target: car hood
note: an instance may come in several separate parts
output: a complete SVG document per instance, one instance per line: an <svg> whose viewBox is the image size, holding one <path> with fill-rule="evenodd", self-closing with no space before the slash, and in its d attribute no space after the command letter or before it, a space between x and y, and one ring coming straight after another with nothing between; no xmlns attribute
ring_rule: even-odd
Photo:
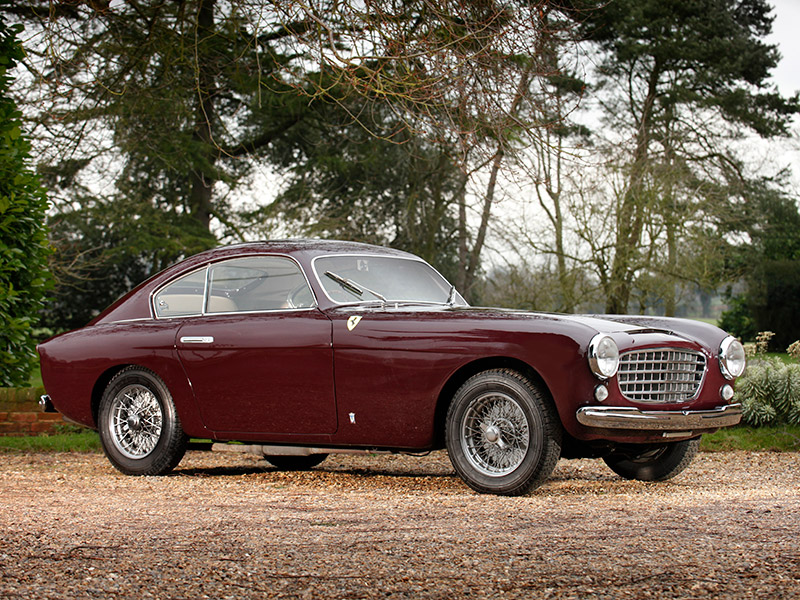
<svg viewBox="0 0 800 600"><path fill-rule="evenodd" d="M599 333L609 334L617 338L617 342L626 345L625 340L632 343L634 334L639 338L645 333L652 341L660 337L666 342L666 337L702 344L710 348L718 348L720 343L728 334L714 325L691 319L637 315L612 315L547 313L483 307L459 307L451 310L469 313L480 318L491 319L531 320L557 322L571 328L574 332L583 331L583 336Z"/></svg>
<svg viewBox="0 0 800 600"><path fill-rule="evenodd" d="M596 330L599 333L633 332L634 331L640 332L674 334L673 330L662 327L655 327L650 324L642 323L631 320L619 320L614 318L614 316L596 315L576 315L560 314L553 317L581 324Z"/></svg>
<svg viewBox="0 0 800 600"><path fill-rule="evenodd" d="M456 318L468 318L482 321L509 322L537 322L546 329L546 322L562 324L575 331L579 330L592 335L599 333L612 334L658 334L707 343L712 345L717 344L728 335L723 330L704 322L682 318L636 315L610 315L551 313L492 307L460 306L450 306L435 304L393 302L383 303L382 302L341 305L333 310L338 311L366 313L371 312L392 312L397 311L414 314L421 319L428 317L436 319L446 314Z"/></svg>
<svg viewBox="0 0 800 600"><path fill-rule="evenodd" d="M610 333L648 332L670 334L674 333L673 328L669 327L669 323L648 321L646 316L640 318L623 315L603 315L554 313L530 311L491 307L454 307L447 310L480 318L490 319L543 320L568 323L587 328L597 333ZM427 309L441 310L441 307ZM678 321L678 319L670 319L666 321ZM427 310L424 306L419 310Z"/></svg>

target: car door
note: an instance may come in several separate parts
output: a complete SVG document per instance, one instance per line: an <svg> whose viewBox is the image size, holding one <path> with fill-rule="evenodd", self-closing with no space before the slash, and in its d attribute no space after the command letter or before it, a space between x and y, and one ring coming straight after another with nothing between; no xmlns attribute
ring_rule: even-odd
<svg viewBox="0 0 800 600"><path fill-rule="evenodd" d="M448 378L463 364L467 342L451 323L454 316L441 309L377 307L370 308L351 306L327 311L333 325L333 338L336 357L336 391L341 426L336 438L344 443L400 447L424 447L433 443L435 414L438 396Z"/></svg>
<svg viewBox="0 0 800 600"><path fill-rule="evenodd" d="M245 436L249 434L329 434L335 432L337 425L333 378L333 361L330 320L316 308L313 296L298 265L287 257L261 256L228 260L208 267L202 313L185 318L177 333L176 344L178 355L189 379L205 425L214 432ZM163 292L156 296L156 305L170 305L171 296Z"/></svg>

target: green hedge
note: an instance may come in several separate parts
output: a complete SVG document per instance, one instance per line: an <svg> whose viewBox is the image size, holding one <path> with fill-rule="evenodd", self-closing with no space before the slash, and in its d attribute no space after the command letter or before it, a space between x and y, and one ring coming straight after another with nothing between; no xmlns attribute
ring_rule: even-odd
<svg viewBox="0 0 800 600"><path fill-rule="evenodd" d="M24 57L17 35L23 30L20 25L7 26L0 19L0 386L25 385L35 360L33 329L46 292L50 284L50 278L46 270L49 248L44 226L47 200L35 174L28 164L30 147L21 130L21 115L8 91L12 78L8 73Z"/></svg>

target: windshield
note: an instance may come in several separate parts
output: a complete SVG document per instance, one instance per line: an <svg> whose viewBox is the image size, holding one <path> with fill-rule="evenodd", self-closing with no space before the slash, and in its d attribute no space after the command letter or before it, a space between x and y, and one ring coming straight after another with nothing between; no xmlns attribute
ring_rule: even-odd
<svg viewBox="0 0 800 600"><path fill-rule="evenodd" d="M451 299L452 286L428 264L419 260L396 257L338 255L318 258L314 261L314 268L318 278L329 297L337 303L370 302L413 302L447 304L449 299L455 304L466 304L462 297L457 294Z"/></svg>

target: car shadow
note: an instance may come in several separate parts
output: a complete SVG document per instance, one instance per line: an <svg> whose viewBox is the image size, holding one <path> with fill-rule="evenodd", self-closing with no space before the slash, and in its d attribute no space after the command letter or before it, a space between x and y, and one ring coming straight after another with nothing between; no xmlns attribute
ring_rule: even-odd
<svg viewBox="0 0 800 600"><path fill-rule="evenodd" d="M318 475L335 476L339 475L363 478L377 478L382 477L415 479L446 478L458 479L455 472L446 473L422 470L412 472L403 470L354 468L328 468L321 466L306 470L283 470L267 465L263 467L244 466L206 467L177 468L170 476L201 477L235 477L253 475L269 475L273 474L288 475L294 475L298 477Z"/></svg>
<svg viewBox="0 0 800 600"><path fill-rule="evenodd" d="M332 454L320 464L309 469L303 470L280 469L271 464L261 456L247 453L194 451L189 452L174 472L176 475L193 476L245 476L249 475L280 476L292 475L299 477L343 475L353 477L405 477L419 479L434 477L455 477L455 473L445 452L434 452L423 456L404 454L374 453L362 454Z"/></svg>
<svg viewBox="0 0 800 600"><path fill-rule="evenodd" d="M177 468L171 476L195 478L244 478L271 486L316 486L343 489L384 488L388 490L412 490L435 493L473 493L453 470L445 454L417 457L398 455L366 456L359 457L332 455L323 463L308 470L296 471L280 470L260 458L244 455L221 458L197 453L186 466ZM587 460L561 460L553 473L543 485L529 493L530 498L545 498L562 497L650 493L654 487L668 489L681 484L677 482L663 482L659 483L630 481L620 478L599 461ZM227 464L220 465L219 460L225 460Z"/></svg>

